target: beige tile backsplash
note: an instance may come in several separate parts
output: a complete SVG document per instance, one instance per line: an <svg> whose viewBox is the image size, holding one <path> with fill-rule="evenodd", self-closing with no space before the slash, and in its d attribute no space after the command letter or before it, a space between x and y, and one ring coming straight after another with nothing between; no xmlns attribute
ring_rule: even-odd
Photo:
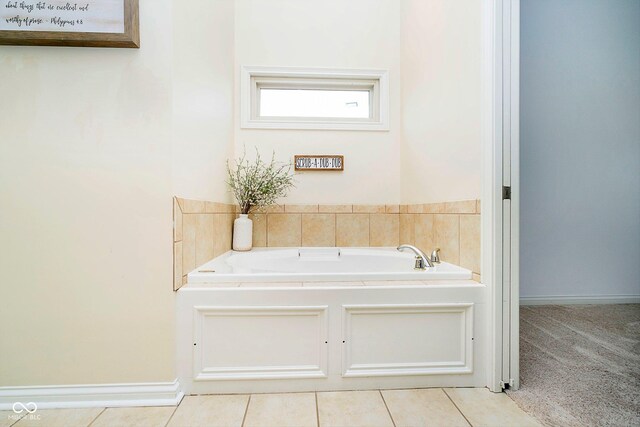
<svg viewBox="0 0 640 427"><path fill-rule="evenodd" d="M440 248L441 259L474 271L474 280L480 280L480 200L467 200L453 202L403 205L283 205L270 207L262 213L253 214L253 247L338 246L388 247L406 243L416 245L428 254L436 247ZM236 206L229 204L174 198L174 289L176 290L186 282L186 274L207 261L231 249L233 222L236 216Z"/></svg>

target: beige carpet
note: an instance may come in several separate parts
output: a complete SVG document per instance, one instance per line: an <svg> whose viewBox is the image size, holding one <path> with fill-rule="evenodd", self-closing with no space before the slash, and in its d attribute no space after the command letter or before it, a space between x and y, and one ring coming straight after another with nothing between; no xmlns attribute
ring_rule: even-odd
<svg viewBox="0 0 640 427"><path fill-rule="evenodd" d="M523 409L547 426L640 426L640 304L625 305L533 306L521 307L520 360L521 390L508 392L509 396Z"/></svg>

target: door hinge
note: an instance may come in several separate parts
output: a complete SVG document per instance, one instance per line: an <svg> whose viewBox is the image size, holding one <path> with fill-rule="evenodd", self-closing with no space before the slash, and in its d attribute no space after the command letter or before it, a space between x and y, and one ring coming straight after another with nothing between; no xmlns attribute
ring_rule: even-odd
<svg viewBox="0 0 640 427"><path fill-rule="evenodd" d="M502 193L502 199L505 200L510 200L511 198L511 187L509 186L503 186Z"/></svg>

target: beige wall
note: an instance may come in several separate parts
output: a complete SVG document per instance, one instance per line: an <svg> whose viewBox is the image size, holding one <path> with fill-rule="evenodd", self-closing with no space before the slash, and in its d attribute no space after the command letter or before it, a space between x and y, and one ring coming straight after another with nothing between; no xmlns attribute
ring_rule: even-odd
<svg viewBox="0 0 640 427"><path fill-rule="evenodd" d="M402 0L402 65L402 199L403 203L439 202L479 198L480 194L481 157L481 2L473 0Z"/></svg>
<svg viewBox="0 0 640 427"><path fill-rule="evenodd" d="M232 156L233 149L234 69L234 0L189 0L189 6L184 8L184 1L172 0L176 6L173 10L173 150L173 193L188 198L208 200L231 201L231 195L227 192L225 160Z"/></svg>
<svg viewBox="0 0 640 427"><path fill-rule="evenodd" d="M198 3L199 14L182 15L170 0L140 0L141 49L116 49L0 46L0 77L3 100L0 104L0 248L0 386L173 381L175 377L174 300L172 289L172 196L175 191L203 198L225 199L223 162L231 148L233 75L232 52L233 1L225 0Z"/></svg>
<svg viewBox="0 0 640 427"><path fill-rule="evenodd" d="M398 0L323 0L236 0L235 60L237 77L242 65L347 68L377 68L389 70L391 98L390 105L390 132L269 130L245 130L239 128L239 108L236 108L236 124L235 145L237 155L247 146L247 153L253 155L254 146L258 148L263 156L270 157L274 149L281 160L290 162L295 154L345 154L345 171L341 173L318 172L297 174L297 186L286 199L287 203L398 203L400 195L400 9ZM239 79L236 79L236 95L239 95Z"/></svg>

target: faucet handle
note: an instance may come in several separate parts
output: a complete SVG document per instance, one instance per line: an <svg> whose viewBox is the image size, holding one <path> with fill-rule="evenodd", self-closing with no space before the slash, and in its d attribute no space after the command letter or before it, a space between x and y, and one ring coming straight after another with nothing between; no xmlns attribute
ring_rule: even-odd
<svg viewBox="0 0 640 427"><path fill-rule="evenodd" d="M432 263L440 263L440 255L439 257L440 248L435 248L432 253L430 257Z"/></svg>

